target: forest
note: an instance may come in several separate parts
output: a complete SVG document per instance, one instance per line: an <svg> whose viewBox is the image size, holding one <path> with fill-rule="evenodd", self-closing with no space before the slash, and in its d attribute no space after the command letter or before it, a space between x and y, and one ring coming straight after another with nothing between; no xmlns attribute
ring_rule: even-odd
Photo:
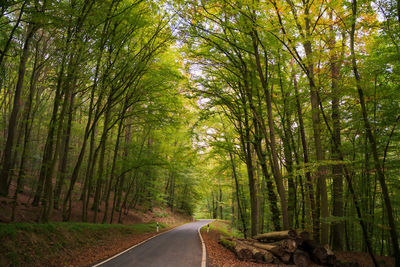
<svg viewBox="0 0 400 267"><path fill-rule="evenodd" d="M314 239L339 251L367 251L377 266L374 255L395 256L395 266L400 266L399 232L400 204L400 1L390 0L104 0L8 0L0 2L0 168L1 222L9 223L31 221L37 222L68 221L110 224L122 223L130 210L162 207L190 216L228 220L246 238L265 232L292 229L307 229ZM29 220L25 217L27 210L31 211Z"/></svg>

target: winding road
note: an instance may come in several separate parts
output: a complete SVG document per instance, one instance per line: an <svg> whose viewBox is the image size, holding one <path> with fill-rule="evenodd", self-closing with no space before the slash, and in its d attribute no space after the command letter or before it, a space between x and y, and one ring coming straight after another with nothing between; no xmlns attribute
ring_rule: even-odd
<svg viewBox="0 0 400 267"><path fill-rule="evenodd" d="M126 266L145 267L158 267L160 266L165 267L169 266L178 267L205 267L206 259L205 249L200 238L198 230L203 226L212 221L213 220L199 220L195 222L186 224L161 234L129 249L122 253L106 260L94 266L109 267L122 267Z"/></svg>

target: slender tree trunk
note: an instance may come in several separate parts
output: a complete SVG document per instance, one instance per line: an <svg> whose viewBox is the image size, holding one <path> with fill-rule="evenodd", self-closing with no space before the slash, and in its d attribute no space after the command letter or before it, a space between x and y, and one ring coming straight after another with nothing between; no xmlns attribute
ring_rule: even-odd
<svg viewBox="0 0 400 267"><path fill-rule="evenodd" d="M114 214L115 210L119 211L122 194L125 178L125 171L123 171L123 173L118 177L115 185L112 209L110 219L110 223L114 222L113 221ZM125 129L131 126L129 125L125 125L122 131L125 132L125 141L122 158L126 159L128 155L128 145L130 141L130 135L129 130Z"/></svg>
<svg viewBox="0 0 400 267"><path fill-rule="evenodd" d="M310 88L311 107L314 142L317 161L319 164L317 175L318 179L317 188L317 212L319 212L319 206L322 220L320 232L320 237L318 232L314 234L314 237L319 237L322 244L327 244L329 240L329 225L325 220L329 215L329 209L327 193L326 179L327 171L326 166L322 165L324 160L324 155L321 138L321 128L319 104L318 92L318 88L316 87L314 73L314 64L311 38L312 40L311 31L311 23L309 18L310 12L309 8L310 2L306 0L305 4L305 25L306 39L303 44L306 56L307 66L307 76L309 80ZM317 214L318 224L319 226L319 217Z"/></svg>
<svg viewBox="0 0 400 267"><path fill-rule="evenodd" d="M68 159L69 148L70 142L70 138L72 125L74 106L74 94L72 94L69 103L68 120L67 125L65 130L64 128L64 138L62 148L63 148L60 152L60 161L58 175L59 176L55 187L54 196L54 208L57 209L59 208L59 202L61 195L62 189L66 175Z"/></svg>
<svg viewBox="0 0 400 267"><path fill-rule="evenodd" d="M303 116L300 99L298 89L297 82L294 71L292 77L295 91L296 103L297 112L299 123L303 155L304 164L306 165L310 163L308 153L307 143L306 138L304 126ZM308 196L310 202L312 222L313 224L313 229L314 239L318 239L318 223L315 204L313 184L310 172L307 170L305 174L307 182L307 186Z"/></svg>
<svg viewBox="0 0 400 267"><path fill-rule="evenodd" d="M128 157L128 146L131 140L132 128L128 121L128 125L126 125L125 141L124 152L124 158ZM125 175L123 175L120 180L117 195L117 202L116 207L118 211L119 211L121 204L121 202L122 194L125 182Z"/></svg>
<svg viewBox="0 0 400 267"><path fill-rule="evenodd" d="M28 30L27 35L25 39L21 57L19 65L17 83L15 89L13 106L12 110L8 124L7 137L4 151L2 156L2 166L0 174L0 195L7 196L8 194L8 183L9 177L11 170L10 168L12 164L11 160L12 156L12 151L14 140L15 135L15 131L17 127L17 120L19 111L22 104L21 97L26 68L26 63L28 59L29 55L29 50L32 39L35 33L37 28L34 24L30 23L28 26Z"/></svg>
<svg viewBox="0 0 400 267"><path fill-rule="evenodd" d="M247 230L246 221L244 215L244 213L242 209L240 201L239 188L238 178L236 170L236 168L233 157L232 152L229 151L229 154L232 167L232 171L235 183L236 191L235 189L236 195L237 203L240 220L241 220L243 229L244 237L245 238L247 238Z"/></svg>
<svg viewBox="0 0 400 267"><path fill-rule="evenodd" d="M261 147L261 140L257 140L257 137L255 143L255 148L259 161L264 178L266 182L267 188L267 194L269 203L269 207L271 212L272 218L271 217L274 227L274 229L277 231L281 230L280 217L280 213L277 205L278 201L277 197L274 190L274 187L271 176L270 176L266 162L266 159Z"/></svg>
<svg viewBox="0 0 400 267"><path fill-rule="evenodd" d="M109 202L112 184L114 179L116 165L116 161L118 156L119 146L122 130L123 123L126 109L124 106L121 116L117 134L115 147L114 149L114 153L111 170L107 193L105 200L105 209L102 223L106 223L108 214ZM116 184L115 187L117 186Z"/></svg>
<svg viewBox="0 0 400 267"><path fill-rule="evenodd" d="M281 69L280 54L279 55L278 65L279 81L280 87L283 100L283 115L281 121L282 121L283 135L282 141L284 150L285 160L287 172L288 188L288 212L289 222L291 226L293 226L296 213L296 207L297 199L294 173L293 172L293 165L292 150L290 142L291 139L290 136L291 127L289 110L288 99L289 92L285 93L283 86ZM296 219L297 222L297 216Z"/></svg>
<svg viewBox="0 0 400 267"><path fill-rule="evenodd" d="M332 105L332 126L334 142L340 147L341 143L340 112L339 107L340 103L339 98L339 90L338 86L339 76L339 66L337 54L335 50L336 42L333 27L331 24L330 29L331 34L330 47L331 83ZM333 182L333 216L338 217L343 217L343 182L342 165L338 163L340 156L334 144L332 146L332 160L335 162L332 168ZM343 250L343 222L334 222L332 225L332 248L335 250ZM330 14L331 20L333 17L332 10Z"/></svg>
<svg viewBox="0 0 400 267"><path fill-rule="evenodd" d="M103 184L104 167L105 153L107 136L109 124L110 115L111 111L111 95L109 101L108 99L106 110L104 122L103 131L100 143L100 154L98 166L98 171L96 187L95 192L93 205L92 209L94 210L93 222L96 223L97 221L97 215L99 210L101 189Z"/></svg>
<svg viewBox="0 0 400 267"><path fill-rule="evenodd" d="M259 212L257 202L257 187L256 182L254 176L254 169L252 157L252 151L250 137L250 131L246 103L244 103L244 123L242 128L242 123L240 120L240 129L244 129L244 133L240 130L240 134L241 146L244 153L246 162L249 185L250 196L251 216L251 237L257 234L259 218Z"/></svg>

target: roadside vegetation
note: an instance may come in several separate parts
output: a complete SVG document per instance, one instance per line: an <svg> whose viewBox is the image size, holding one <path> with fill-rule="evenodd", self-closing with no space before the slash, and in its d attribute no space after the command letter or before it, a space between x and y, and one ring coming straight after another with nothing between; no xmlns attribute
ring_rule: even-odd
<svg viewBox="0 0 400 267"><path fill-rule="evenodd" d="M56 223L37 224L25 223L0 224L0 266L59 266L86 265L92 264L96 261L108 256L111 252L115 251L115 247L119 245L121 250L126 245L127 241L131 241L131 245L140 240L149 237L149 234L156 232L157 225L155 222L149 223L128 225L112 224L74 223L69 222L60 222ZM161 231L168 226L160 222L159 227ZM97 250L98 254L90 254ZM99 253L104 251L106 254Z"/></svg>

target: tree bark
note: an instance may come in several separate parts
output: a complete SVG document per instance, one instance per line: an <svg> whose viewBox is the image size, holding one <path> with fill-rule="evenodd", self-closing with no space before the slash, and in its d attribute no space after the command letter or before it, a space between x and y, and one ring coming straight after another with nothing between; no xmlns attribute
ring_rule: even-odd
<svg viewBox="0 0 400 267"><path fill-rule="evenodd" d="M244 237L245 239L247 235L247 227L245 219L243 210L242 209L240 201L239 188L238 178L237 176L236 167L234 161L233 156L231 151L229 151L229 154L232 168L232 172L235 183L235 188L238 210L240 219L242 224Z"/></svg>
<svg viewBox="0 0 400 267"><path fill-rule="evenodd" d="M336 43L334 30L332 25L330 25L330 34L331 32L329 47L330 51L331 79L332 110L332 128L334 141L340 148L341 144L341 140L340 111L339 107L340 103L338 83L339 79L339 66L337 54L335 50ZM340 156L335 144L332 144L332 153L331 157L335 164L332 166L333 186L333 216L338 217L343 217L343 180L342 165L339 164ZM332 248L335 250L343 250L343 222L334 222L331 227L332 233ZM333 10L330 13L330 18L333 19Z"/></svg>
<svg viewBox="0 0 400 267"><path fill-rule="evenodd" d="M303 44L306 56L307 70L307 76L309 80L311 104L312 119L314 142L317 162L319 163L317 174L318 179L317 190L318 194L317 195L317 213L319 207L318 203L320 203L320 211L323 222L321 223L320 236L318 235L318 239L320 239L322 244L327 244L329 239L329 227L328 223L324 221L329 215L329 210L327 192L326 179L327 171L326 166L323 165L324 155L321 138L321 128L319 104L318 92L318 88L316 87L314 73L314 64L311 38L312 40L311 31L311 23L309 18L310 12L310 1L304 2L305 8L305 25L306 39ZM317 237L317 233L315 233L315 237ZM319 221L319 216L316 217Z"/></svg>
<svg viewBox="0 0 400 267"><path fill-rule="evenodd" d="M62 191L62 187L63 187L67 169L68 157L70 141L71 132L73 116L74 106L74 94L72 94L69 103L68 119L66 129L64 128L62 149L60 151L60 160L57 183L55 187L54 196L54 208L57 209L59 208L59 202L61 195Z"/></svg>
<svg viewBox="0 0 400 267"><path fill-rule="evenodd" d="M97 215L99 210L100 202L100 195L103 181L104 169L105 152L107 136L109 124L111 109L111 96L109 96L109 98L106 105L107 105L106 110L104 122L103 130L100 143L100 155L99 160L96 186L92 209L94 210L93 223L97 223Z"/></svg>
<svg viewBox="0 0 400 267"><path fill-rule="evenodd" d="M125 102L125 105L120 115L120 122L118 128L115 146L114 150L114 154L112 164L110 176L107 193L105 200L105 207L103 219L102 223L106 223L108 214L109 202L110 195L111 191L111 189L115 174L116 163L118 155L120 140L123 127L124 118L126 110L126 106L127 102Z"/></svg>
<svg viewBox="0 0 400 267"><path fill-rule="evenodd" d="M15 131L17 127L17 118L22 104L21 97L26 68L26 63L28 59L29 55L29 50L32 39L37 29L37 27L33 23L29 23L28 29L26 37L24 43L19 65L17 83L15 88L13 106L11 114L8 123L7 138L3 154L2 161L2 166L0 174L0 195L7 196L8 194L8 184L9 176L11 171L10 168L12 164L11 160L12 156L12 151L14 140L15 135Z"/></svg>
<svg viewBox="0 0 400 267"><path fill-rule="evenodd" d="M309 158L306 138L304 126L303 116L300 99L297 83L296 77L293 71L292 80L293 78L293 84L295 91L296 103L297 113L299 124L301 139L303 154L303 158L305 166L310 163ZM308 197L310 202L311 214L312 219L313 227L314 238L317 238L316 233L318 233L318 222L317 218L315 201L314 196L314 192L312 180L310 172L306 170L305 174L307 182L306 181L306 186L308 193Z"/></svg>

